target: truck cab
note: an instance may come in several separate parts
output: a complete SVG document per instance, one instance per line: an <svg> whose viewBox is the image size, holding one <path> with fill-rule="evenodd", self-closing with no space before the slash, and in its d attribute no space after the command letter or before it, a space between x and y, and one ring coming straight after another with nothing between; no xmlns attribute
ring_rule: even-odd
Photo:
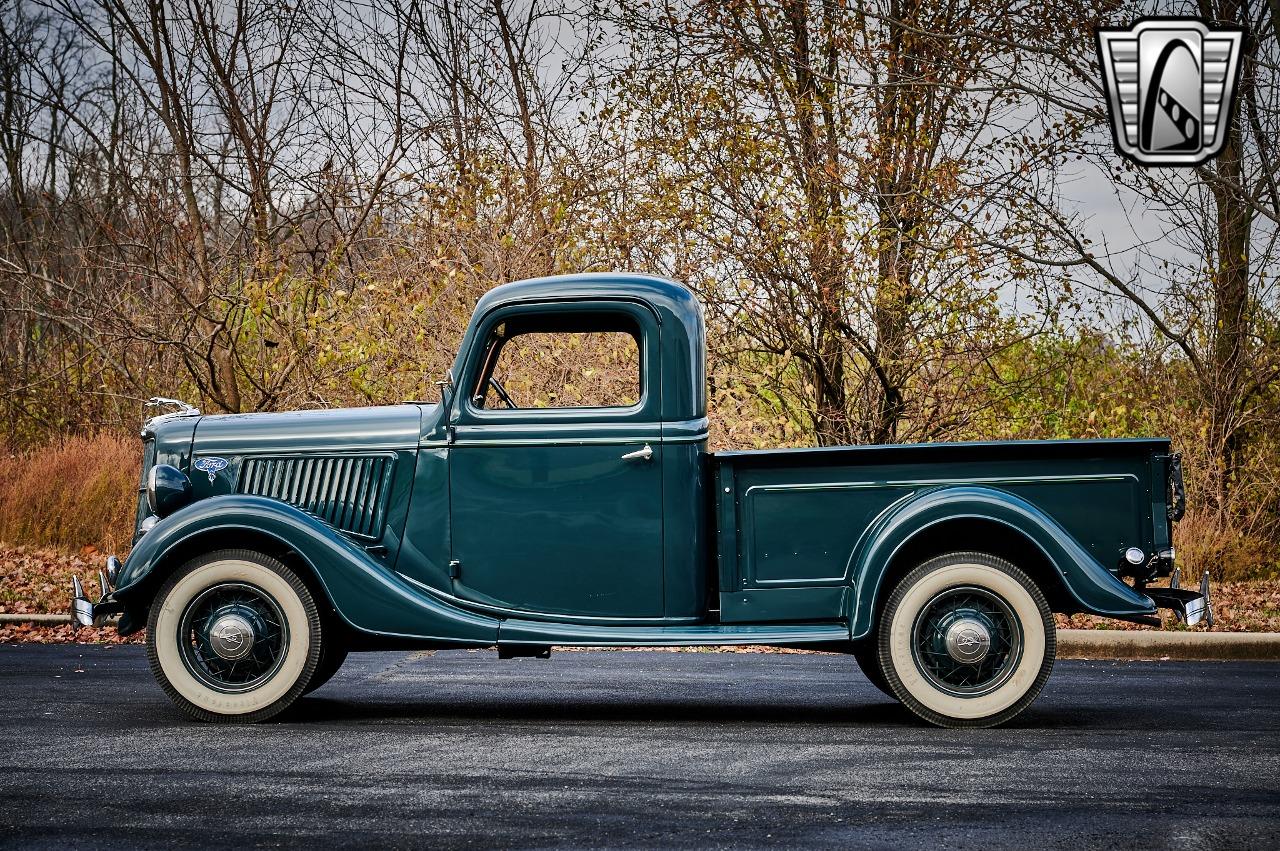
<svg viewBox="0 0 1280 851"><path fill-rule="evenodd" d="M703 324L700 306L687 290L660 279L599 277L517 283L491 291L479 303L450 376L443 403L424 418L423 464L440 464L441 470L422 477L426 483L447 477L450 498L447 534L451 581L444 586L439 572L415 577L495 614L583 621L645 623L698 621L706 615L707 565L705 469L707 438ZM624 387L601 384L539 400L513 398L502 383L523 355L560 351L592 335L623 357L622 369L634 369L634 382ZM438 531L409 530L422 552L445 552Z"/></svg>
<svg viewBox="0 0 1280 851"><path fill-rule="evenodd" d="M479 300L438 402L299 412L204 416L188 405L147 422L135 546L125 562L109 558L96 604L74 583L72 612L82 624L119 612L122 635L147 627L149 652L161 686L181 709L201 721L260 720L277 714L333 676L349 651L399 647L497 647L501 656L546 654L552 646L777 645L847 653L880 689L926 721L945 726L987 726L1011 719L1035 698L1053 665L1055 612L1081 612L1157 624L1160 606L1193 623L1207 611L1207 593L1149 585L1173 569L1172 526L1183 510L1180 463L1166 439L968 443L722 452L708 450L704 315L694 294L676 282L631 273L548 277L496 287Z"/></svg>

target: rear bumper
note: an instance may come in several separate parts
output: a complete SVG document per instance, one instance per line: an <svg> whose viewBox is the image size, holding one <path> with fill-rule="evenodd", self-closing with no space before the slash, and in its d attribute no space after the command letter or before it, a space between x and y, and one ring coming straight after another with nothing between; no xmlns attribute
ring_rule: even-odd
<svg viewBox="0 0 1280 851"><path fill-rule="evenodd" d="M1146 588L1142 590L1157 607L1172 610L1179 620L1190 626L1194 626L1203 620L1207 626L1213 626L1213 615L1210 594L1208 571L1202 577L1198 591L1181 588L1176 572L1168 588Z"/></svg>

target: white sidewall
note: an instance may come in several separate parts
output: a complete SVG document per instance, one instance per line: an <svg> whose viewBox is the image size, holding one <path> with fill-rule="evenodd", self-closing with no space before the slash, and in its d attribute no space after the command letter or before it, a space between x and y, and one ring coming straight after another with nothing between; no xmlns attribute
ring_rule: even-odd
<svg viewBox="0 0 1280 851"><path fill-rule="evenodd" d="M210 712L227 715L247 714L266 708L284 696L296 683L304 668L310 649L310 626L306 611L296 591L279 574L251 561L228 559L207 564L193 571L178 582L164 598L156 622L154 641L158 660L167 680L180 695L197 706ZM191 674L181 658L178 639L181 616L187 605L200 593L211 586L223 582L243 582L257 586L272 596L280 607L288 627L288 645L285 658L271 679L252 691L238 694L225 694L209 688Z"/></svg>
<svg viewBox="0 0 1280 851"><path fill-rule="evenodd" d="M1000 570L982 564L960 564L942 568L926 575L908 590L895 610L890 626L890 656L894 669L904 688L924 707L947 717L967 720L983 718L999 713L1016 703L1035 684L1044 660L1046 649L1046 634L1041 614L1034 598L1017 580ZM1019 620L1023 631L1022 657L1012 675L996 690L980 697L960 698L941 692L919 671L912 655L913 627L916 617L927 603L943 590L960 585L973 585L988 589L1004 599Z"/></svg>

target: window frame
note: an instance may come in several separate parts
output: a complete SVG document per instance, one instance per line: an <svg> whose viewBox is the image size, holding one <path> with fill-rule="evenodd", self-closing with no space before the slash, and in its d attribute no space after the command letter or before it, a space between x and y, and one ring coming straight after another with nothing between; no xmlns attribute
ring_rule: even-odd
<svg viewBox="0 0 1280 851"><path fill-rule="evenodd" d="M646 303L626 300L593 300L566 302L529 302L497 307L490 311L477 326L458 386L456 411L458 424L497 422L513 423L528 422L659 421L660 347L658 317ZM640 392L637 402L629 406L586 406L508 409L479 407L473 403L474 391L493 374L503 346L520 333L493 345L494 332L500 325L517 319L537 317L568 317L574 314L617 314L630 320L638 352Z"/></svg>

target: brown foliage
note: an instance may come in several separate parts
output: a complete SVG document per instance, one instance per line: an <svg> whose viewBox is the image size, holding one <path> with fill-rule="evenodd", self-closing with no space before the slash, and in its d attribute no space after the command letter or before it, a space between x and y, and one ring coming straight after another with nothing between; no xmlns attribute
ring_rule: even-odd
<svg viewBox="0 0 1280 851"><path fill-rule="evenodd" d="M95 576L103 555L91 546L75 555L44 548L16 547L0 550L0 614L60 614L66 612L71 585L71 576L77 575L83 578ZM74 630L69 623L56 625L28 624L0 624L0 642L68 643L73 641L99 643L136 643L142 640L140 633L123 639L110 627ZM92 597L98 593L94 582L86 581L86 590Z"/></svg>
<svg viewBox="0 0 1280 851"><path fill-rule="evenodd" d="M637 403L641 396L639 351L635 338L624 331L584 333L530 333L515 337L503 346L494 375L501 383L518 408L631 406ZM491 390L486 401L486 407L502 407L502 402Z"/></svg>
<svg viewBox="0 0 1280 851"><path fill-rule="evenodd" d="M1280 580L1265 580L1213 583L1210 588L1215 621L1212 632L1280 632ZM1057 615L1058 628L1146 630L1155 628L1087 615ZM1170 630L1186 629L1170 611L1161 610L1162 629ZM1210 629L1202 624L1193 629L1199 631Z"/></svg>
<svg viewBox="0 0 1280 851"><path fill-rule="evenodd" d="M141 456L140 442L116 434L104 433L88 436L71 436L25 453L10 453L0 459L0 541L75 549L101 549L107 553L128 545L134 521Z"/></svg>

